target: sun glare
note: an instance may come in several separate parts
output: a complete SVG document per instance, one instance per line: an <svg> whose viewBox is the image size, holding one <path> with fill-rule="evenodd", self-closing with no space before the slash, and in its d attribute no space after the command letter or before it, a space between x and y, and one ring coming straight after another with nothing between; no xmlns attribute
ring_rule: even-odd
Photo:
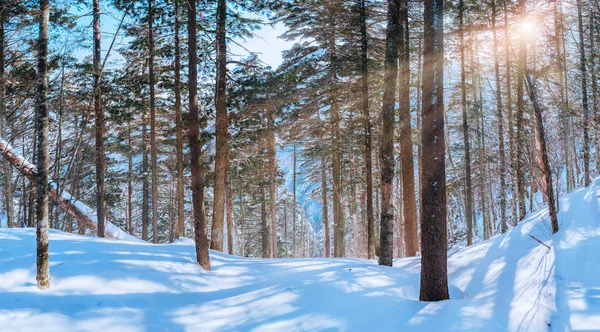
<svg viewBox="0 0 600 332"><path fill-rule="evenodd" d="M536 27L535 24L531 18L529 18L521 22L520 27L521 33L528 37L528 38L534 35Z"/></svg>

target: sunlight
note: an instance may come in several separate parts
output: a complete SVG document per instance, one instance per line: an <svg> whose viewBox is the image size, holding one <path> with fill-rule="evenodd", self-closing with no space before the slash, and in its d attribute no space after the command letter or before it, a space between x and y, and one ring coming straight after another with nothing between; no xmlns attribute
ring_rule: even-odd
<svg viewBox="0 0 600 332"><path fill-rule="evenodd" d="M526 17L520 24L520 32L526 39L530 39L531 38L535 35L537 26L533 18L529 17Z"/></svg>

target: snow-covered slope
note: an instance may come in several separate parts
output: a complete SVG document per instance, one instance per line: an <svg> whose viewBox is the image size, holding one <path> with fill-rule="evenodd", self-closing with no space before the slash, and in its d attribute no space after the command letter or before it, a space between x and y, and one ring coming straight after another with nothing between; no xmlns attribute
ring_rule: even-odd
<svg viewBox="0 0 600 332"><path fill-rule="evenodd" d="M547 230L545 210L533 215L506 234L451 254L449 264L451 300L435 303L418 302L420 262L418 258L396 260L394 268L380 267L373 261L354 259L245 259L212 252L213 272L202 271L195 262L193 245L188 243L160 245L85 237L50 231L52 287L40 292L35 285L35 231L31 229L0 229L0 331L68 331L72 330L131 331L296 330L407 331L502 331L587 330L600 329L600 191L600 180L593 185L562 199L560 216L561 231L552 237ZM551 251L530 238L530 233L551 246Z"/></svg>

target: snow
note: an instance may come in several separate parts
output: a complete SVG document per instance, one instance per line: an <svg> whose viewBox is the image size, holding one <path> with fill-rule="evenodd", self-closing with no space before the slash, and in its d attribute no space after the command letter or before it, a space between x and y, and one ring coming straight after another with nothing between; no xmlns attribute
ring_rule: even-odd
<svg viewBox="0 0 600 332"><path fill-rule="evenodd" d="M50 231L51 270L52 284L50 290L40 291L35 287L35 229L0 229L0 331L28 331L42 328L46 331L101 330L134 331L174 330L207 331L239 330L244 331L314 331L318 330L379 331L546 331L594 330L600 327L600 257L600 179L591 186L562 198L559 218L561 230L552 236L547 232L547 210L531 215L508 233L470 247L454 250L449 255L448 267L451 300L433 303L418 302L420 258L396 259L393 268L379 266L373 261L358 259L250 259L211 252L212 272L202 271L195 261L195 248L192 240L186 239L167 245L109 240ZM530 238L531 234L550 246L550 251Z"/></svg>

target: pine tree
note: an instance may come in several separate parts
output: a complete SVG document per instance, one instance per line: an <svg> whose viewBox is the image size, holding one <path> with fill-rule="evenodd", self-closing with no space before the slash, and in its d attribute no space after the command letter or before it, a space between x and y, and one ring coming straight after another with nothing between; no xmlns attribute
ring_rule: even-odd
<svg viewBox="0 0 600 332"><path fill-rule="evenodd" d="M447 275L447 231L446 227L447 211L445 157L444 108L444 96L443 92L444 74L443 65L444 61L443 14L444 0L424 0L424 43L423 84L423 152L422 156L423 170L421 201L423 214L421 228L421 241L422 249L420 295L420 301L435 301L449 299Z"/></svg>
<svg viewBox="0 0 600 332"><path fill-rule="evenodd" d="M192 199L197 261L203 269L210 270L209 245L205 218L204 205L204 172L202 160L202 146L201 129L204 122L200 114L198 102L197 81L197 29L196 4L195 0L187 0L188 34L188 80L189 102L189 137L192 180Z"/></svg>

